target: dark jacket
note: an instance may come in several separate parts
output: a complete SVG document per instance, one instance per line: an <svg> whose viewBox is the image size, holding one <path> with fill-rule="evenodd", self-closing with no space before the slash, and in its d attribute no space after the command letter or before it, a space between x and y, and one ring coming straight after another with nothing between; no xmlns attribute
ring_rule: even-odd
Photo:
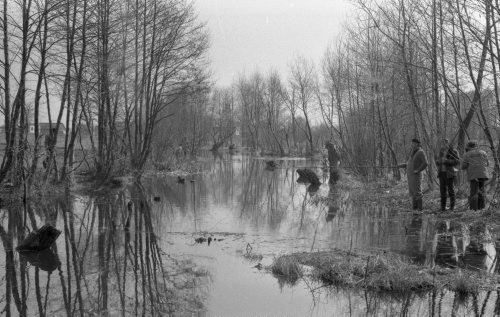
<svg viewBox="0 0 500 317"><path fill-rule="evenodd" d="M454 148L450 146L451 147L445 148L441 148L439 156L440 157L436 158L436 165L438 169L438 172L441 172L441 167L444 165L446 169L447 178L454 178L456 175L458 171L459 157L458 151ZM440 160L444 155L444 161L440 161Z"/></svg>
<svg viewBox="0 0 500 317"><path fill-rule="evenodd" d="M417 150L413 151L408 160L406 164L408 181L409 191L410 196L414 199L422 198L421 184L422 178L422 171L428 166L427 159L425 153L422 148L418 148Z"/></svg>
<svg viewBox="0 0 500 317"><path fill-rule="evenodd" d="M461 168L467 170L468 180L481 179L488 179L489 175L487 169L489 164L486 152L482 150L474 148L464 154L462 163Z"/></svg>
<svg viewBox="0 0 500 317"><path fill-rule="evenodd" d="M422 148L418 148L417 150L413 151L409 158L407 164L406 162L406 166L408 174L415 174L415 170L418 173L422 172L427 166L428 165L427 160L425 153Z"/></svg>

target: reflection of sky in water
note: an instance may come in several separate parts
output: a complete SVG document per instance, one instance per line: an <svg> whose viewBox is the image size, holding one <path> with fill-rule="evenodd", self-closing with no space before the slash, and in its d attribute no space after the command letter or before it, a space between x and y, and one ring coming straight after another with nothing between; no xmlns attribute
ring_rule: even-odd
<svg viewBox="0 0 500 317"><path fill-rule="evenodd" d="M39 315L47 301L47 316L86 315L106 312L113 315L133 316L137 314L187 316L323 316L398 315L406 313L411 316L429 315L437 310L458 316L466 316L484 306L485 316L493 315L497 293L482 293L467 305L460 305L457 296L446 292L402 298L383 296L370 292L337 289L329 290L301 279L294 287L283 285L272 275L254 268L257 263L243 257L249 245L254 254L263 254L262 264L269 265L276 255L297 251L326 250L338 247L348 249L390 250L408 255L420 263L428 265L463 266L496 270L496 249L486 228L472 229L457 224L437 221L433 216L415 216L409 213L399 214L387 207L353 201L354 195L329 187L321 170L316 170L324 184L316 191L309 191L307 185L297 183L296 167L314 166L320 163L306 160L285 160L276 171L265 171L263 160L238 155L204 160L206 173L187 177L184 185L178 184L175 177L144 178L140 187L131 186L123 193L94 198L80 196L61 201L49 201L28 209L27 227L51 223L63 231L53 251L39 256L20 257L16 252L4 252L0 257L0 298L9 303L11 315L16 316L26 302L26 315ZM4 233L2 239L6 250L17 245L22 226L22 205L5 210L1 223ZM194 239L204 235L223 240L210 243L196 244ZM327 206L317 201L319 196L329 196L335 201ZM25 288L26 296L21 296L23 283L31 286Z"/></svg>
<svg viewBox="0 0 500 317"><path fill-rule="evenodd" d="M361 205L349 199L351 195L328 187L323 177L323 184L316 193L308 193L306 185L296 183L295 167L314 166L320 163L308 161L286 161L275 171L265 171L264 161L235 155L232 160L228 157L215 161L208 173L195 176L195 183L176 184L175 179L153 179L147 186L152 193L162 197L161 202L153 204L153 210L162 217L158 219L165 236L176 236L177 242L171 245L170 252L201 258L199 262L210 266L214 279L211 286L210 311L224 315L231 315L242 310L248 312L249 316L265 312L270 314L281 313L303 316L309 313L303 309L314 304L309 287L301 281L297 287L278 289L276 279L250 268L256 263L247 263L241 256L249 242L252 247L252 252L264 255L263 264L270 264L275 256L288 252L333 249L337 247L376 250L389 250L408 255L418 262L432 266L436 263L446 265L464 265L464 261L472 268L471 262L484 263L480 268L488 266L487 260L495 250L492 244L484 245L490 256L464 257L464 251L459 252L458 247L466 248L470 242L469 235L457 231L441 230L442 224L432 217L424 216L414 216L410 213L400 214L387 207L368 203ZM346 298L337 294L330 298L324 298L312 310L319 316L327 316L331 310L341 313ZM226 239L222 242L213 243L210 247L203 245L189 246L193 238L209 233ZM330 207L318 202L315 197L329 195L336 200ZM244 234L240 236L226 235L222 233ZM206 255L211 257L210 265L206 262ZM273 304L267 304L266 298L271 299ZM359 313L359 305L353 309ZM234 297L235 293L241 294L239 298Z"/></svg>

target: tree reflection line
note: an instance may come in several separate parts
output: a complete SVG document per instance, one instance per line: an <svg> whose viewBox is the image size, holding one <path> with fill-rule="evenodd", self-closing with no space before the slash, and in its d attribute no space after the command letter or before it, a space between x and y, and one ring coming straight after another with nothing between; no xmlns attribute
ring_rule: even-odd
<svg viewBox="0 0 500 317"><path fill-rule="evenodd" d="M63 263L58 262L59 284L51 285L51 271L45 277L40 273L40 268L35 265L33 275L23 257L17 261L13 245L23 240L24 236L22 213L19 207L9 206L7 219L0 226L0 234L5 252L6 283L4 312L7 317L12 315L12 303L20 316L28 316L28 308L38 310L39 316L46 316L49 310L58 311L58 303L62 305L63 310L67 316L79 315L83 316L90 312L105 312L119 307L122 317L134 311L138 315L174 315L182 304L173 300L175 294L169 288L173 283L169 280L162 258L165 254L161 251L154 231L151 210L141 185L135 185L129 194L116 195L110 200L102 196L88 201L80 211L74 211L74 203L68 196L67 200L44 208L37 209L39 215L35 215L34 209L30 207L27 214L31 230L36 230L40 223L48 222L54 224L59 223L63 225L64 240L53 245L52 249L56 258L62 255ZM33 279L35 283L35 299L31 297L28 285ZM49 300L57 296L57 287L62 295L60 301ZM76 221L75 212L80 212L81 218ZM45 289L41 282L41 278L46 278ZM129 295L132 284L134 291L131 299ZM91 272L95 266L97 270L97 277ZM97 255L97 263L93 262L93 254ZM64 247L62 254L58 247Z"/></svg>

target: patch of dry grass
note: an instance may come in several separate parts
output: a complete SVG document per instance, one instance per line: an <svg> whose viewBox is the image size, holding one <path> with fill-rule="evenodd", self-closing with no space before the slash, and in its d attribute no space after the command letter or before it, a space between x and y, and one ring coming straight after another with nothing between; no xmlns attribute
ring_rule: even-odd
<svg viewBox="0 0 500 317"><path fill-rule="evenodd" d="M362 254L349 252L341 250L328 251L330 252L297 253L278 257L270 268L272 272L281 276L288 276L292 279L297 279L303 271L299 266L307 266L312 267L311 278L326 284L364 288L377 291L383 291L399 293L412 292L419 292L445 288L464 294L476 293L479 289L495 289L498 278L492 275L486 275L486 273L456 270L437 268L433 269L414 264L404 257L394 254Z"/></svg>
<svg viewBox="0 0 500 317"><path fill-rule="evenodd" d="M293 255L289 256L281 256L275 259L270 267L271 272L281 281L283 281L293 285L304 275L303 269L301 263L299 263L299 259Z"/></svg>

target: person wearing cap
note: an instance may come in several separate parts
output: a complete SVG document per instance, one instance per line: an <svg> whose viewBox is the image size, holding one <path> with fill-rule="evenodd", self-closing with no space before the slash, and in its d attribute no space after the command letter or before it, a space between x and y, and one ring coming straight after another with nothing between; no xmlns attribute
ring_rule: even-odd
<svg viewBox="0 0 500 317"><path fill-rule="evenodd" d="M454 183L456 178L457 172L457 167L459 163L459 155L457 150L450 145L448 139L442 139L441 147L438 155L435 160L438 171L438 176L440 188L441 204L441 212L446 210L447 197L447 193L450 199L450 210L454 210L455 202L455 194Z"/></svg>
<svg viewBox="0 0 500 317"><path fill-rule="evenodd" d="M419 139L415 138L412 141L412 150L409 158L407 162L397 166L401 168L406 168L407 172L408 185L410 197L412 198L412 206L414 210L423 210L423 196L421 188L422 175L422 171L426 168L428 164L426 155L421 146Z"/></svg>
<svg viewBox="0 0 500 317"><path fill-rule="evenodd" d="M469 205L471 210L482 210L485 206L485 196L484 187L485 181L489 178L487 168L489 164L486 152L478 148L476 142L470 141L466 146L466 152L463 157L461 169L467 170L467 175L470 185Z"/></svg>

